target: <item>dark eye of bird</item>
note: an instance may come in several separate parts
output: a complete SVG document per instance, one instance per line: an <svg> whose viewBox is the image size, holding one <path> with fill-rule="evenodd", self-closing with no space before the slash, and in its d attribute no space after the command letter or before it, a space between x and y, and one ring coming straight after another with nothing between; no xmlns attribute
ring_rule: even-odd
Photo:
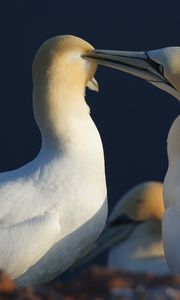
<svg viewBox="0 0 180 300"><path fill-rule="evenodd" d="M137 204L141 204L143 201L143 199L142 198L138 198L136 202Z"/></svg>

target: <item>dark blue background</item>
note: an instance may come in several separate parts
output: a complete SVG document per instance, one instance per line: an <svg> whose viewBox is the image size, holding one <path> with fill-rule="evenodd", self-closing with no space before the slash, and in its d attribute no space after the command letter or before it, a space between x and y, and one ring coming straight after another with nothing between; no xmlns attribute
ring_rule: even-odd
<svg viewBox="0 0 180 300"><path fill-rule="evenodd" d="M180 20L179 16L180 6L180 1L120 1L100 1L96 0L86 1L54 0L44 1L36 0L26 1L8 1L1 6L1 67L0 130L1 151L0 160L0 171L13 169L33 159L39 151L41 142L39 132L34 121L32 109L32 92L31 69L32 61L35 53L41 44L50 37L63 34L72 34L83 38L92 44L96 49L133 50L147 50L159 48L166 46L180 46ZM180 106L177 100L147 83L139 79L120 72L102 67L99 67L96 75L100 88L99 94L88 92L86 97L91 108L92 116L100 132L104 145L109 203L110 209L120 195L134 184L146 180L163 180L167 167L166 140L168 131L174 119L180 112Z"/></svg>

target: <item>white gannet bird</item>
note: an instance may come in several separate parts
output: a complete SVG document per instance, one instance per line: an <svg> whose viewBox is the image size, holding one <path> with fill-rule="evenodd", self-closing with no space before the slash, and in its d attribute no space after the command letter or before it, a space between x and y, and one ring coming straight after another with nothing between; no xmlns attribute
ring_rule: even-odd
<svg viewBox="0 0 180 300"><path fill-rule="evenodd" d="M79 38L72 36L58 36L50 39L41 46L36 55L33 64L33 106L35 118L42 135L42 147L38 156L31 162L16 170L0 174L0 268L4 269L19 285L26 285L47 282L63 272L81 256L97 238L105 225L107 214L106 187L103 149L100 136L96 127L89 114L89 108L85 101L84 97L86 86L94 90L98 89L97 83L93 76L96 70L96 63L82 58L94 49L90 44Z"/></svg>
<svg viewBox="0 0 180 300"><path fill-rule="evenodd" d="M175 120L172 125L169 132L168 136L167 145L169 165L165 178L164 183L164 194L165 214L163 218L163 237L164 249L167 261L170 269L173 273L180 274L180 242L179 238L180 220L180 114Z"/></svg>
<svg viewBox="0 0 180 300"><path fill-rule="evenodd" d="M180 101L180 47L168 47L162 49L143 52L114 51L104 50L94 50L94 53L89 54L89 58L96 58L99 64L109 66L142 78L148 81L154 85L172 95ZM164 183L164 190L165 214L163 218L163 240L167 262L172 272L180 274L180 248L179 237L177 233L178 229L180 226L180 206L179 201L180 189L179 185L180 173L179 156L180 158L180 144L178 144L180 132L180 117L178 117L173 124L168 137L168 148L169 166Z"/></svg>
<svg viewBox="0 0 180 300"><path fill-rule="evenodd" d="M109 248L107 267L136 272L145 272L157 274L165 274L169 273L168 267L164 255L162 237L162 219L164 211L162 192L162 184L158 182L150 181L139 184L128 191L116 204L111 214L107 225L99 239L96 242L90 253L85 258L80 261L79 266L89 261Z"/></svg>

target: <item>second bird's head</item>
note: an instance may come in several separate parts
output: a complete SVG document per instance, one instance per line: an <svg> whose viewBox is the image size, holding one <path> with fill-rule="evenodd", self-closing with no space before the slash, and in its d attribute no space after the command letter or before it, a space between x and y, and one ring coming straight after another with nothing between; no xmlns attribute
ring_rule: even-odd
<svg viewBox="0 0 180 300"><path fill-rule="evenodd" d="M104 50L94 50L94 52L87 56L92 59L94 58L98 64L114 68L119 70L136 76L146 80L152 84L165 91L172 95L180 101L180 47L167 47L161 49L149 51L139 52L122 51Z"/></svg>

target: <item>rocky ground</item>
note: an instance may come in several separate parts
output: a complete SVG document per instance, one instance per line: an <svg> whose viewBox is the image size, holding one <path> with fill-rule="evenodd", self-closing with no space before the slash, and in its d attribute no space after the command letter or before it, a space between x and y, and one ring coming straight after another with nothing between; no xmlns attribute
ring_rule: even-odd
<svg viewBox="0 0 180 300"><path fill-rule="evenodd" d="M151 300L173 299L180 300L180 277L174 276L159 277L151 275L143 274L139 275L130 273L116 271L96 266L93 266L80 272L78 276L74 276L73 278L64 280L59 279L52 283L35 287L21 288L17 288L7 275L0 271L0 299L9 299L38 300L42 299L49 300L104 300L118 300L123 299L142 300L146 299Z"/></svg>

